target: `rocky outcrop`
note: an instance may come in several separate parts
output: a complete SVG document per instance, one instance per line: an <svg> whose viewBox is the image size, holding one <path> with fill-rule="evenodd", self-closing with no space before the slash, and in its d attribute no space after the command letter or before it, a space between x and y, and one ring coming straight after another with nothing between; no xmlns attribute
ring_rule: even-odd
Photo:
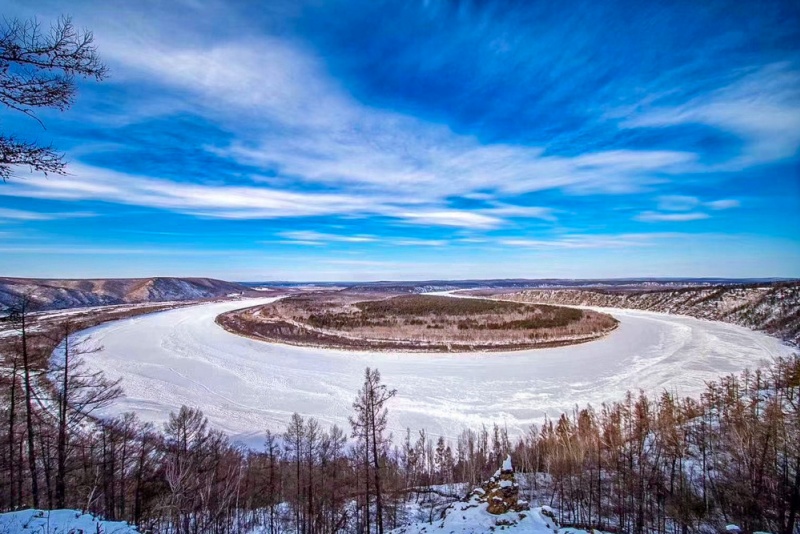
<svg viewBox="0 0 800 534"><path fill-rule="evenodd" d="M766 332L800 346L800 282L783 282L763 285L741 286L694 287L671 290L625 292L617 291L560 289L554 290L528 290L497 295L496 298L533 303L634 309L692 316L696 318L726 322Z"/></svg>
<svg viewBox="0 0 800 534"><path fill-rule="evenodd" d="M530 508L528 502L521 498L510 457L508 457L499 470L487 481L475 489L464 499L450 505L444 510L440 519L432 522L422 522L404 526L394 530L392 534L483 534L498 531L509 531L523 533L553 534L559 528L548 509L542 507Z"/></svg>

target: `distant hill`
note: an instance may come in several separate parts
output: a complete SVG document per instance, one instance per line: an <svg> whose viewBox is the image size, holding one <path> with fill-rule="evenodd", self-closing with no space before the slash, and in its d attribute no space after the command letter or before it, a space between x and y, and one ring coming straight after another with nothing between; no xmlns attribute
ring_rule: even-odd
<svg viewBox="0 0 800 534"><path fill-rule="evenodd" d="M240 284L207 278L189 278L155 277L134 279L42 279L0 278L0 309L5 309L17 302L21 295L29 295L35 303L35 311L91 306L189 300L219 297L234 293L249 293L251 289Z"/></svg>
<svg viewBox="0 0 800 534"><path fill-rule="evenodd" d="M590 306L637 309L692 316L697 318L727 322L766 332L800 346L800 282L778 282L766 284L727 285L629 292L595 289L532 289L497 296L517 301L546 304Z"/></svg>
<svg viewBox="0 0 800 534"><path fill-rule="evenodd" d="M657 289L667 289L691 287L704 287L766 284L785 281L781 279L765 278L755 279L697 278L629 278L625 279L489 279L455 280L403 281L387 281L356 283L330 283L331 285L342 286L352 290L365 291L408 293L423 293L437 291L449 291L463 289L596 289L624 292ZM300 284L280 283L272 283L273 286L283 285L292 286Z"/></svg>

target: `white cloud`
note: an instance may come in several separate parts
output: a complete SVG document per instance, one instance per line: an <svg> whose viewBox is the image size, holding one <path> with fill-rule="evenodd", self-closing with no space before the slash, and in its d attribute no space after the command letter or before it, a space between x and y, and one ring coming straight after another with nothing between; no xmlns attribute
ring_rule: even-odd
<svg viewBox="0 0 800 534"><path fill-rule="evenodd" d="M20 210L8 209L0 208L0 220L5 219L26 221L45 220L49 220L53 218L46 214L39 213Z"/></svg>
<svg viewBox="0 0 800 534"><path fill-rule="evenodd" d="M36 176L6 184L0 190L0 195L65 200L98 200L126 204L171 209L182 212L211 217L239 219L308 216L355 212L371 212L375 200L354 195L292 192L258 187L204 185L137 176L77 164L70 167L71 175L52 179Z"/></svg>
<svg viewBox="0 0 800 534"><path fill-rule="evenodd" d="M51 213L36 212L12 209L0 208L0 220L7 219L7 220L30 221L37 221L54 220L68 218L78 218L93 217L97 214L90 212L73 212Z"/></svg>
<svg viewBox="0 0 800 534"><path fill-rule="evenodd" d="M400 246L411 246L438 247L447 246L448 244L447 240L427 239L405 238L395 239L388 241L389 244Z"/></svg>
<svg viewBox="0 0 800 534"><path fill-rule="evenodd" d="M277 170L280 175L304 182L342 189L385 193L390 190L407 204L420 197L439 200L452 196L492 198L491 190L512 194L559 188L575 194L632 192L641 188L653 172L672 173L695 161L695 155L687 152L622 150L604 151L572 157L545 156L543 147L482 143L474 137L454 133L446 126L360 104L339 86L313 54L294 43L274 38L261 38L205 48L175 48L151 43L152 52L120 45L114 49L115 59L147 79L155 78L196 98L202 112L234 128L244 128L248 134L227 146L205 147L216 154L248 164Z"/></svg>
<svg viewBox="0 0 800 534"><path fill-rule="evenodd" d="M692 196L674 195L669 195L665 196L658 197L658 209L665 211L687 211L695 208L700 204L700 200L696 197Z"/></svg>
<svg viewBox="0 0 800 534"><path fill-rule="evenodd" d="M222 250L204 250L173 248L168 249L156 248L126 248L104 247L93 247L78 244L74 246L6 246L0 247L0 252L18 254L42 254L79 255L108 255L113 256L117 255L146 256L173 256L177 257L188 256L226 256L242 251Z"/></svg>
<svg viewBox="0 0 800 534"><path fill-rule="evenodd" d="M721 199L719 200L712 201L704 203L706 204L704 205L713 210L722 210L734 208L738 207L741 205L740 201L733 199Z"/></svg>
<svg viewBox="0 0 800 534"><path fill-rule="evenodd" d="M733 199L722 199L711 201L703 201L695 196L676 195L658 196L658 211L645 211L637 215L634 219L644 222L683 222L701 220L710 218L709 214L697 210L699 207L717 211L735 208L740 206L740 201Z"/></svg>
<svg viewBox="0 0 800 534"><path fill-rule="evenodd" d="M378 215L401 220L412 224L483 229L501 226L505 222L501 218L469 211L421 206L419 201L403 204L404 199L391 197L388 191L385 196L353 193L324 193L289 191L264 187L207 185L188 182L177 182L142 176L137 176L78 164L71 167L71 175L52 179L34 175L27 179L11 182L0 188L0 196L16 196L60 200L95 200L167 209L202 217L230 219L263 219L336 215L350 217L356 215ZM364 236L355 238L364 242Z"/></svg>
<svg viewBox="0 0 800 534"><path fill-rule="evenodd" d="M123 70L123 77L157 82L178 90L193 109L238 134L229 145L204 147L215 154L278 173L273 183L248 186L209 185L122 174L77 164L71 168L77 179L61 178L48 182L32 178L19 187L3 188L0 194L58 199L92 199L172 210L204 217L239 219L321 216L384 216L415 224L488 230L502 226L511 218L533 218L555 222L555 210L541 206L491 205L492 199L556 188L573 195L635 192L670 175L697 168L697 155L684 151L608 150L569 157L545 155L543 147L502 144L484 144L474 137L455 133L446 126L363 105L342 89L314 54L297 43L273 37L246 39L207 47L163 43L164 36L129 43L136 36L125 35L108 43L104 53ZM630 127L655 126L712 119L727 116L704 100L696 100L680 108L637 116L625 123ZM659 211L691 211L700 205L695 197L666 196L660 200ZM745 84L714 96L712 103L741 101L749 86ZM773 127L755 127L752 120L735 122L741 131L777 133L788 129L772 120ZM454 209L449 202L454 196L490 202L490 207ZM785 111L784 98L767 91L756 104ZM639 220L687 220L646 211ZM723 209L724 203L707 204L708 209ZM789 76L783 67L772 76ZM774 86L786 91L786 80Z"/></svg>
<svg viewBox="0 0 800 534"><path fill-rule="evenodd" d="M556 220L553 209L544 207L522 206L518 206L498 203L493 207L484 209L476 210L480 213L491 216L515 218L533 218L552 221Z"/></svg>
<svg viewBox="0 0 800 534"><path fill-rule="evenodd" d="M445 226L466 228L487 229L494 228L500 226L503 221L499 218L474 212L459 210L442 210L436 211L400 212L398 215L410 223L416 224L438 226Z"/></svg>
<svg viewBox="0 0 800 534"><path fill-rule="evenodd" d="M317 231L286 231L284 232L279 232L278 235L295 243L310 244L323 244L331 242L362 243L374 242L377 239L373 236L361 235L343 235L315 232Z"/></svg>
<svg viewBox="0 0 800 534"><path fill-rule="evenodd" d="M500 240L501 244L509 246L544 249L593 249L616 248L647 246L654 241L662 239L669 239L682 236L684 234L668 233L629 233L620 235L597 234L571 234L548 239L509 238Z"/></svg>
<svg viewBox="0 0 800 534"><path fill-rule="evenodd" d="M636 216L636 220L644 222L683 222L700 220L710 218L708 214L700 212L693 212L665 213L650 211L645 211Z"/></svg>
<svg viewBox="0 0 800 534"><path fill-rule="evenodd" d="M745 167L784 159L795 155L800 147L800 71L794 70L787 64L778 63L748 73L731 85L715 92L698 97L680 106L650 110L623 122L620 126L629 128L660 127L692 123L709 125L738 135L747 142L741 154L716 168L720 170L735 170Z"/></svg>

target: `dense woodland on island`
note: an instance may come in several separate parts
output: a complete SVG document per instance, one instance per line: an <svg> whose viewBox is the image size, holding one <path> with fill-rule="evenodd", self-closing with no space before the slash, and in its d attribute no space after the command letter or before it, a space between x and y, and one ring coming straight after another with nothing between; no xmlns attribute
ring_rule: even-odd
<svg viewBox="0 0 800 534"><path fill-rule="evenodd" d="M654 398L634 392L612 404L579 408L532 428L522 437L512 439L501 426L466 429L453 441L416 430L393 436L386 430L395 391L382 382L379 371L366 369L363 389L355 392L349 427L324 427L309 415L294 414L284 432L264 432L264 447L253 450L231 443L225 435L210 427L200 411L185 406L177 409L162 428L142 422L133 414L102 420L92 414L119 396L122 385L86 368L81 361L86 349L73 340L75 325L68 323L32 332L24 309L10 317L20 335L4 338L0 381L0 511L24 508L76 508L138 525L143 532L245 532L259 525L266 532L384 532L418 517L409 517L407 502L425 500L430 493L447 494L479 483L493 473L510 453L532 503L552 505L562 524L622 532L689 532L719 529L731 521L746 530L790 534L800 529L800 360L796 357L776 361L767 367L710 383L699 399L679 398L666 391ZM431 504L430 519L438 512Z"/></svg>

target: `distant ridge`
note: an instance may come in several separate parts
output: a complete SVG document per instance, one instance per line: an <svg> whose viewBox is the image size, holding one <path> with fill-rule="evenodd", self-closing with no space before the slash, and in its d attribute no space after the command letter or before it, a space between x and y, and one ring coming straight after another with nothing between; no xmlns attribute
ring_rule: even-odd
<svg viewBox="0 0 800 534"><path fill-rule="evenodd" d="M29 295L34 302L36 311L92 306L192 300L219 297L234 293L249 293L251 289L240 284L208 278L153 277L130 279L46 279L0 278L0 309L8 308L19 300L22 295Z"/></svg>
<svg viewBox="0 0 800 534"><path fill-rule="evenodd" d="M608 288L528 289L497 296L501 298L518 301L559 305L594 306L600 307L636 309L691 316L696 318L727 322L766 332L800 347L800 281L758 284L699 286L671 289L660 288L637 291L620 291Z"/></svg>
<svg viewBox="0 0 800 534"><path fill-rule="evenodd" d="M540 279L485 279L409 281L382 281L359 283L330 283L330 285L343 285L353 290L366 291L388 291L417 293L466 289L601 289L627 291L636 290L675 289L689 287L738 286L747 285L762 285L791 281L787 279L773 278L754 278L740 279L718 278L658 278L643 277L637 278L591 279L558 279L554 278Z"/></svg>

